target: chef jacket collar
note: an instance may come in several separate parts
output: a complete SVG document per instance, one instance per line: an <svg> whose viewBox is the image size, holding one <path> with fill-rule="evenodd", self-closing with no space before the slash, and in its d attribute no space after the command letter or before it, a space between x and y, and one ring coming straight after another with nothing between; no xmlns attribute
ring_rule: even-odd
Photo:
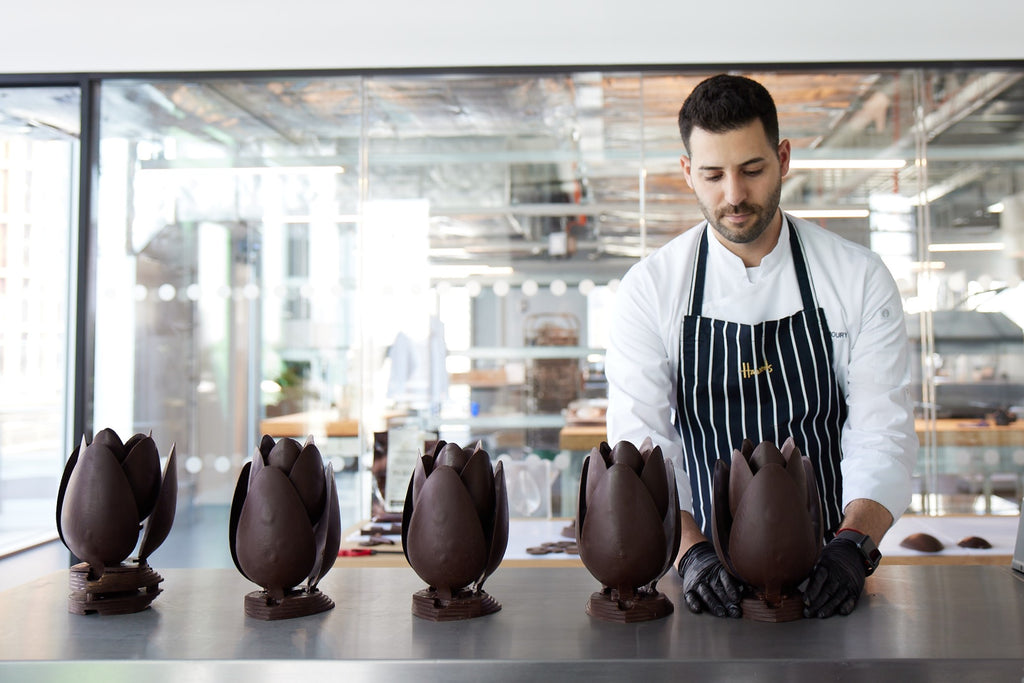
<svg viewBox="0 0 1024 683"><path fill-rule="evenodd" d="M707 229L714 239L709 239L709 256L715 260L715 269L718 275L728 279L738 279L749 283L747 269L741 258L732 252L722 243L717 231L708 224ZM759 281L769 276L776 270L791 262L791 251L789 247L790 218L783 212L783 219L778 241L772 250L761 260Z"/></svg>

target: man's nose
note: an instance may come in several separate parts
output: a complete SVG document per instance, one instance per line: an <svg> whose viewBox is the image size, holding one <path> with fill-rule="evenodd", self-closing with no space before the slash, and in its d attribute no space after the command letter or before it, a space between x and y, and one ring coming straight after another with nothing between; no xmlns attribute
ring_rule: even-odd
<svg viewBox="0 0 1024 683"><path fill-rule="evenodd" d="M724 200L731 205L736 206L744 202L747 194L746 185L743 179L737 175L729 175L724 178Z"/></svg>

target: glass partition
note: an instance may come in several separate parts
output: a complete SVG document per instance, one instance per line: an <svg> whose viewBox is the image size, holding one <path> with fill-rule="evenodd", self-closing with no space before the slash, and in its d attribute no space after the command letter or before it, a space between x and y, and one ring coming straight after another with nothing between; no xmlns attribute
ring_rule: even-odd
<svg viewBox="0 0 1024 683"><path fill-rule="evenodd" d="M163 453L176 442L190 502L226 505L238 471L261 435L313 437L340 471L344 523L400 509L412 458L436 439L482 444L514 473L514 515L572 516L579 463L603 437L607 316L618 280L634 262L701 219L679 168L678 108L704 71L596 71L277 77L104 82L103 87L96 330L95 429L152 430ZM766 84L778 103L782 134L794 143L792 171L783 184L782 207L879 252L901 287L915 354L914 380L923 448L914 510L932 512L1018 510L1024 447L1016 426L999 432L994 423L1020 413L1024 339L1020 309L1024 73L978 70L788 70L749 74Z"/></svg>
<svg viewBox="0 0 1024 683"><path fill-rule="evenodd" d="M240 469L264 434L303 441L310 435L337 472L356 471L360 417L359 318L357 314L360 79L334 79L324 82L254 79L247 81L117 81L104 84L96 295L96 373L93 424L127 434L151 430L164 455L176 443L188 503L227 503ZM354 483L343 487L343 518L353 524L363 503Z"/></svg>
<svg viewBox="0 0 1024 683"><path fill-rule="evenodd" d="M68 360L74 316L70 308L75 292L75 231L77 224L77 189L80 147L80 91L76 88L52 87L0 88L0 320L0 476L0 555L58 537L54 522L54 507L64 461L70 451L69 387L73 386Z"/></svg>

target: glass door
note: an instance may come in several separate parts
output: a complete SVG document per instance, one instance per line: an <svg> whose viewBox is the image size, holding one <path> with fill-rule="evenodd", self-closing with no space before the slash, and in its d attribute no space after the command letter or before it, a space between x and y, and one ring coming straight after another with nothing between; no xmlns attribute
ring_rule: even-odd
<svg viewBox="0 0 1024 683"><path fill-rule="evenodd" d="M80 147L80 90L75 87L0 87L0 320L0 474L0 557L57 537L53 514L57 490L69 444L69 349L74 316L69 314L75 283L74 235L77 222L77 194Z"/></svg>

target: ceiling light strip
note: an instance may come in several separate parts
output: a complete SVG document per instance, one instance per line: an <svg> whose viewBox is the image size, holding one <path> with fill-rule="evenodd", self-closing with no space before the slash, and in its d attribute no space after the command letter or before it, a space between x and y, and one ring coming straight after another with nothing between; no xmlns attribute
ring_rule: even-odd
<svg viewBox="0 0 1024 683"><path fill-rule="evenodd" d="M975 243L939 243L928 245L928 252L970 252L993 251L1000 251L1004 249L1005 245L1001 242L979 242Z"/></svg>
<svg viewBox="0 0 1024 683"><path fill-rule="evenodd" d="M790 169L806 170L827 169L843 170L847 169L856 170L896 170L904 168L908 162L903 159L790 159Z"/></svg>
<svg viewBox="0 0 1024 683"><path fill-rule="evenodd" d="M792 209L785 212L798 218L815 218L819 219L836 218L867 218L870 214L868 209Z"/></svg>

